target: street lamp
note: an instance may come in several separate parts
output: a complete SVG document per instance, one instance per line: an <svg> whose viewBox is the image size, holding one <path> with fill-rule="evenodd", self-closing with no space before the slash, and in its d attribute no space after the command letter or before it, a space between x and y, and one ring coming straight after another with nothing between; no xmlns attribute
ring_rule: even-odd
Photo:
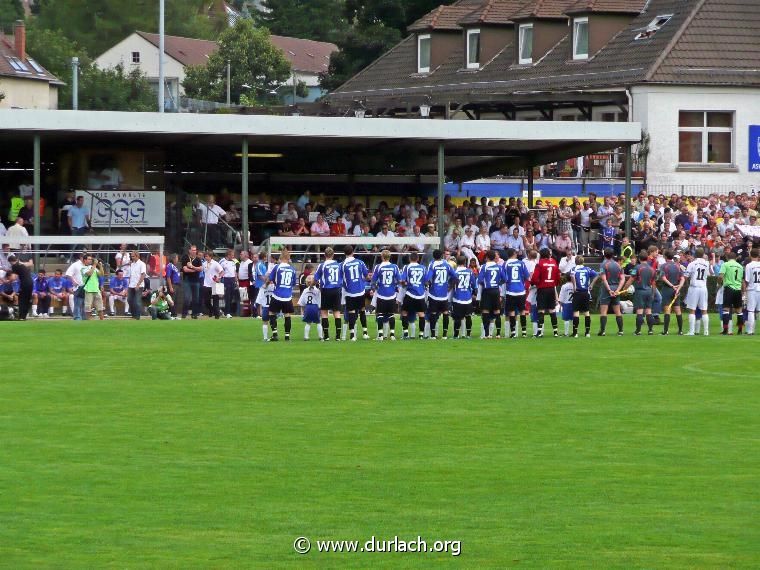
<svg viewBox="0 0 760 570"><path fill-rule="evenodd" d="M431 107L428 103L424 103L419 106L419 112L421 117L424 118L429 118L431 109Z"/></svg>

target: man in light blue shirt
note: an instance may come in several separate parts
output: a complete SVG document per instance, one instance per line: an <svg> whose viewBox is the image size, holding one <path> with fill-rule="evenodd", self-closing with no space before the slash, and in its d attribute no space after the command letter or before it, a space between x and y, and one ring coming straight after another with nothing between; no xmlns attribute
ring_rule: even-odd
<svg viewBox="0 0 760 570"><path fill-rule="evenodd" d="M79 195L76 199L76 204L68 209L68 221L72 236L80 236L85 235L90 226L90 214L89 210L84 204L84 197ZM78 248L78 244L72 244L72 260L73 258L73 252Z"/></svg>

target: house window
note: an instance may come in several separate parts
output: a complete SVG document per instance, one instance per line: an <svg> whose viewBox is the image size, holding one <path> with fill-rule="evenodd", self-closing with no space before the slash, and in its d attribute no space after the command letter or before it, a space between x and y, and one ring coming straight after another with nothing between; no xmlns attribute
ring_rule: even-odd
<svg viewBox="0 0 760 570"><path fill-rule="evenodd" d="M634 38L636 40L642 40L650 38L672 18L672 14L666 14L664 15L659 15L654 18L645 29L641 30Z"/></svg>
<svg viewBox="0 0 760 570"><path fill-rule="evenodd" d="M29 73L30 71L26 64L20 59L16 57L8 56L7 58L12 68L16 71L22 73Z"/></svg>
<svg viewBox="0 0 760 570"><path fill-rule="evenodd" d="M428 34L418 36L418 73L427 73L430 71L431 55L431 36Z"/></svg>
<svg viewBox="0 0 760 570"><path fill-rule="evenodd" d="M733 128L734 112L727 112L680 111L679 116L679 162L685 164L733 164Z"/></svg>
<svg viewBox="0 0 760 570"><path fill-rule="evenodd" d="M480 29L471 29L467 31L467 58L466 67L469 69L478 69L480 65Z"/></svg>
<svg viewBox="0 0 760 570"><path fill-rule="evenodd" d="M140 52L138 51L133 51L131 55L132 57L132 63L135 64L139 64L140 62Z"/></svg>
<svg viewBox="0 0 760 570"><path fill-rule="evenodd" d="M533 24L524 24L519 26L519 45L518 64L532 64L532 50Z"/></svg>
<svg viewBox="0 0 760 570"><path fill-rule="evenodd" d="M573 59L577 60L588 59L589 55L589 22L587 17L583 17L581 18L575 18L573 24Z"/></svg>

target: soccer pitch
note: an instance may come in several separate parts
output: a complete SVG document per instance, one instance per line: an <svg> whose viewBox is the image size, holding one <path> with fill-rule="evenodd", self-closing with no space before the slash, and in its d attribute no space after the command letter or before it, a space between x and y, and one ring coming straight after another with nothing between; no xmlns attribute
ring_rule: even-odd
<svg viewBox="0 0 760 570"><path fill-rule="evenodd" d="M630 319L625 337L617 338L612 318L606 338L332 343L302 342L302 324L295 318L292 342L261 343L261 321L236 319L232 321L135 321L1 323L4 370L0 384L0 568L193 568L364 567L413 568L444 564L469 568L757 568L760 564L760 452L760 366L758 337L720 337L716 319L710 337L633 337ZM318 553L319 540L358 540L361 548L372 536L379 540L460 541L460 553ZM311 552L297 555L293 543L299 536L310 539Z"/></svg>

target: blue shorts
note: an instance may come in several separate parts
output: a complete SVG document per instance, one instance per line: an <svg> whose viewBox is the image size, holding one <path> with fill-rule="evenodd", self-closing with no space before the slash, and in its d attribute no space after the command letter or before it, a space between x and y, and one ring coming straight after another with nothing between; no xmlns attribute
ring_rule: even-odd
<svg viewBox="0 0 760 570"><path fill-rule="evenodd" d="M695 318L697 319L701 319L702 317L702 311L698 306L695 311Z"/></svg>
<svg viewBox="0 0 760 570"><path fill-rule="evenodd" d="M562 303L561 306L561 317L563 321L569 321L573 319L573 303Z"/></svg>
<svg viewBox="0 0 760 570"><path fill-rule="evenodd" d="M269 308L260 306L260 308L261 316L262 320L267 321L269 320Z"/></svg>
<svg viewBox="0 0 760 570"><path fill-rule="evenodd" d="M531 322L537 323L538 321L538 311L537 304L532 302L531 307L530 315L531 319Z"/></svg>
<svg viewBox="0 0 760 570"><path fill-rule="evenodd" d="M315 324L320 324L320 309L318 305L314 304L309 304L304 307L303 311L303 315L302 319L304 323Z"/></svg>

